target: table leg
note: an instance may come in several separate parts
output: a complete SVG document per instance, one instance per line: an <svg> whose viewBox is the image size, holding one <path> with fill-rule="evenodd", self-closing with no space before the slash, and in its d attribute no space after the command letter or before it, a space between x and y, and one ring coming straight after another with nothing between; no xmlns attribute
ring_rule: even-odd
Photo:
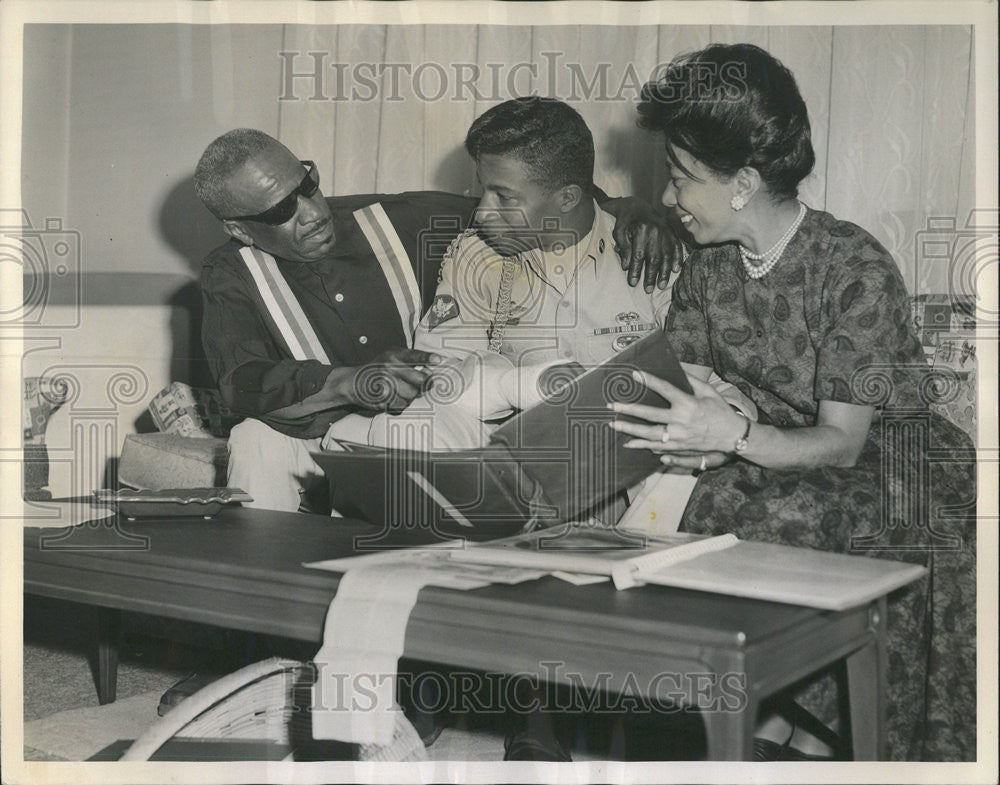
<svg viewBox="0 0 1000 785"><path fill-rule="evenodd" d="M884 597L869 609L869 627L872 633L872 639L868 644L846 658L852 748L854 761L875 761L884 759L885 727L885 679L887 671L885 638L886 632L886 605Z"/></svg>
<svg viewBox="0 0 1000 785"><path fill-rule="evenodd" d="M103 705L114 702L116 698L116 688L119 644L121 631L122 611L118 609L98 607L98 682L97 686L99 703Z"/></svg>
<svg viewBox="0 0 1000 785"><path fill-rule="evenodd" d="M721 707L703 712L707 743L707 756L710 761L735 760L747 761L752 760L754 731L757 718L757 706L755 701L749 699L742 710L727 710Z"/></svg>

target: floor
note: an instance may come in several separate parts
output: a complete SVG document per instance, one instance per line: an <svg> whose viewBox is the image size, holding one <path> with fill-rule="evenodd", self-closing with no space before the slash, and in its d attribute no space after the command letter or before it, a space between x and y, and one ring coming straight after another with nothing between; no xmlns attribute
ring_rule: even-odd
<svg viewBox="0 0 1000 785"><path fill-rule="evenodd" d="M213 627L178 622L136 614L125 614L115 703L98 706L94 679L96 663L93 634L96 627L96 610L83 605L34 597L25 597L24 702L25 760L85 760L119 739L133 738L158 719L157 710L163 692L193 672L220 675L273 655L308 661L315 647L294 641L232 632ZM630 759L698 759L704 754L699 719L667 714L628 725L626 734L621 720L588 715L584 722L574 722L575 735L571 735L573 760ZM498 761L503 759L504 714L451 713L438 739L427 749L430 760Z"/></svg>
<svg viewBox="0 0 1000 785"><path fill-rule="evenodd" d="M101 749L110 729L120 727L133 735L156 719L160 695L207 659L211 661L218 633L189 625L172 645L151 636L152 618L129 615L125 620L115 703L103 707L98 704L95 685L96 651L93 637L97 622L96 610L87 606L35 597L26 597L24 607L23 699L26 760L80 760Z"/></svg>

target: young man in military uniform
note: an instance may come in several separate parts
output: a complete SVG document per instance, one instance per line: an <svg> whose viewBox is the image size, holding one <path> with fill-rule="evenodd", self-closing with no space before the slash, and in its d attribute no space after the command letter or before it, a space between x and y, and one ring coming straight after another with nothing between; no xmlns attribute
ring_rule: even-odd
<svg viewBox="0 0 1000 785"><path fill-rule="evenodd" d="M444 256L434 300L417 327L414 347L446 357L464 359L463 376L473 400L461 407L487 421L540 401L545 371L558 365L593 366L605 362L648 333L662 328L671 299L670 285L645 291L628 285L622 274L615 233L615 219L593 198L594 139L580 114L562 101L532 97L507 101L487 111L471 125L465 147L474 159L483 194L474 216L474 226L455 239ZM488 435L488 429L461 428L452 414L434 419L436 447L474 446ZM734 388L717 378L712 382L741 406L747 403ZM373 429L370 441L380 444L384 438ZM392 423L392 417L374 421Z"/></svg>
<svg viewBox="0 0 1000 785"><path fill-rule="evenodd" d="M662 327L672 298L669 286L646 291L629 286L622 275L612 217L593 199L594 143L582 116L566 104L547 98L512 99L487 111L471 125L465 144L475 163L483 194L474 217L474 226L454 240L444 257L434 301L417 328L414 347L463 362L471 398L463 427L453 411L434 419L434 436L470 444L483 440L490 429L471 426L468 411L485 420L539 401L546 371L562 365L591 366L607 361L636 340ZM505 747L507 760L569 760L567 738L574 728L574 714L534 710L512 725ZM734 405L755 418L755 407L735 388L714 375L710 382ZM688 473L654 479L673 483L680 510L695 481ZM520 705L544 700L545 691L540 688ZM605 519L621 511L608 504L599 514ZM392 423L393 417L379 417L375 423Z"/></svg>
<svg viewBox="0 0 1000 785"><path fill-rule="evenodd" d="M442 254L451 236L441 237L442 225L457 233L468 224L475 200L437 192L324 198L319 186L319 173L311 161L301 161L282 144L259 130L237 129L218 137L204 150L194 175L197 194L232 238L205 258L201 281L204 301L203 344L225 403L248 418L232 431L228 483L248 491L255 499L253 506L288 511L299 509L304 487L326 484L310 453L318 449L333 422L351 433L361 433L374 413L401 411L422 390L438 357L413 347L414 329L433 296ZM624 219L618 235L633 284L645 262L647 289L669 269L677 246L670 231L647 214L645 222L637 224L634 209Z"/></svg>

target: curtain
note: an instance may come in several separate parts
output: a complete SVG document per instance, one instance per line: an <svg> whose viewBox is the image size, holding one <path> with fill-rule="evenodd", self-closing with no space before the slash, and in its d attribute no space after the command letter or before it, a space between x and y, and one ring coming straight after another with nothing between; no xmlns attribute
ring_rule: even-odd
<svg viewBox="0 0 1000 785"><path fill-rule="evenodd" d="M579 110L593 131L596 145L596 183L611 195L628 194L656 201L663 186L663 155L659 138L636 127L634 106L639 87L675 55L714 43L750 42L764 47L784 62L794 74L809 109L817 165L800 189L803 202L865 227L894 255L911 293L951 292L968 281L957 281L949 259L921 253L930 227L965 226L974 197L972 34L969 26L734 27L730 26L518 26L482 25L285 25L282 36L284 67L278 126L281 141L319 163L326 194L338 194L434 189L476 194L475 170L462 145L472 119L503 99L532 93L562 98Z"/></svg>

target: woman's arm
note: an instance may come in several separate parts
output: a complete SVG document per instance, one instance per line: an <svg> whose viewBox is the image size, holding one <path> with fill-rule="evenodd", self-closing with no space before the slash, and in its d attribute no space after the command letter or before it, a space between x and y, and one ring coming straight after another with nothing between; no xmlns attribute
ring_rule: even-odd
<svg viewBox="0 0 1000 785"><path fill-rule="evenodd" d="M690 375L694 395L687 394L665 381L650 375L637 373L635 377L670 402L670 408L618 403L609 405L615 412L646 421L638 424L617 420L611 426L617 430L638 437L628 443L628 447L649 449L665 454L665 463L676 463L669 454L678 451L694 451L708 453L733 453L737 441L746 432L748 420L739 414L697 372ZM812 426L783 428L751 422L745 450L739 453L744 459L769 468L808 468L822 466L852 466L860 455L874 414L874 407L821 400L816 425Z"/></svg>
<svg viewBox="0 0 1000 785"><path fill-rule="evenodd" d="M694 378L706 382L719 393L728 404L742 412L751 420L757 421L757 408L754 402L746 396L734 385L721 378L710 368L704 366L680 363L681 367L686 373L689 379Z"/></svg>
<svg viewBox="0 0 1000 785"><path fill-rule="evenodd" d="M820 401L816 425L800 427L779 427L754 423L747 438L747 448L739 454L747 460L768 468L803 468L823 466L851 467L855 464L862 451L874 413L874 407L830 401ZM737 438L743 434L744 423Z"/></svg>

